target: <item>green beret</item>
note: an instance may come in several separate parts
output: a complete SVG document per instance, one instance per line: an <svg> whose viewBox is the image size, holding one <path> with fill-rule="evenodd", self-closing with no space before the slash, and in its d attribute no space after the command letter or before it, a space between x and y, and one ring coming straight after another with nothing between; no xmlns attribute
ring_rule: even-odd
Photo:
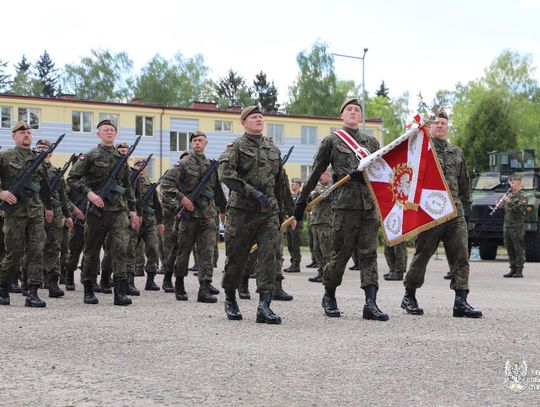
<svg viewBox="0 0 540 407"><path fill-rule="evenodd" d="M358 98L352 97L354 98L347 98L343 103L341 106L340 110L340 114L342 113L346 106L351 105L356 105L360 107L362 111L361 103L360 105Z"/></svg>
<svg viewBox="0 0 540 407"><path fill-rule="evenodd" d="M114 122L109 119L107 119L100 121L97 125L97 129L104 125L109 125L113 127L114 127L115 131L117 131L117 128Z"/></svg>
<svg viewBox="0 0 540 407"><path fill-rule="evenodd" d="M298 178L292 178L291 181L292 182L300 184L303 182Z"/></svg>
<svg viewBox="0 0 540 407"><path fill-rule="evenodd" d="M196 132L190 134L189 141L191 142L194 138L202 136L202 137L207 138L206 134L204 132L200 131L196 131Z"/></svg>
<svg viewBox="0 0 540 407"><path fill-rule="evenodd" d="M258 106L248 106L242 110L240 117L241 121L243 121L250 115L256 113L261 113L261 112Z"/></svg>
<svg viewBox="0 0 540 407"><path fill-rule="evenodd" d="M53 143L49 140L45 139L41 139L36 142L36 147L40 145L44 145L48 147L50 147L52 144Z"/></svg>
<svg viewBox="0 0 540 407"><path fill-rule="evenodd" d="M118 150L120 148L129 148L129 145L125 142L121 142L117 144L116 143L115 149Z"/></svg>
<svg viewBox="0 0 540 407"><path fill-rule="evenodd" d="M512 174L509 178L510 181L520 181L522 180L522 176L519 174Z"/></svg>
<svg viewBox="0 0 540 407"><path fill-rule="evenodd" d="M12 128L12 132L15 133L16 131L23 130L31 130L31 128L26 121L20 121L15 124L16 125Z"/></svg>

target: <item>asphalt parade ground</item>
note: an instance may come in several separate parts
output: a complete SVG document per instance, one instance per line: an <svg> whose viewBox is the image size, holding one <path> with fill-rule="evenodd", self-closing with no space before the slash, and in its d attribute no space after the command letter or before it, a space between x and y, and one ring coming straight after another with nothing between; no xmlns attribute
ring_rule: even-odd
<svg viewBox="0 0 540 407"><path fill-rule="evenodd" d="M284 289L295 296L292 302L272 302L272 309L282 317L284 323L272 326L254 323L257 304L253 280L249 280L252 300L238 300L244 319L240 321L227 321L221 293L217 304L196 303L197 279L190 274L186 281L189 302L177 302L172 294L145 291L128 307L112 306L113 295L98 294L99 305L85 305L82 301L82 285L61 299L49 299L43 289L39 294L48 302L45 309L24 308L24 297L11 293L12 305L0 307L0 404L4 406L147 406L160 405L193 406L301 406L538 405L540 398L540 263L526 263L523 279L503 279L508 267L506 260L471 262L469 303L483 311L484 318L477 320L452 317L453 294L443 277L448 267L443 255L430 261L425 284L416 295L425 312L423 316L409 316L399 307L404 290L401 282L388 282L381 279L387 268L383 255L379 254L380 289L377 303L390 317L388 323L362 320L363 293L360 289L359 272L346 270L343 284L337 291L338 304L343 314L341 318L326 318L321 309L322 285L306 281L316 271L303 267L301 273L286 274ZM524 386L519 392L510 390L505 369L506 361L528 364L527 375L516 379ZM225 256L222 251L213 282L219 284ZM135 282L139 289L144 288L144 277L138 277ZM303 266L311 259L304 255Z"/></svg>

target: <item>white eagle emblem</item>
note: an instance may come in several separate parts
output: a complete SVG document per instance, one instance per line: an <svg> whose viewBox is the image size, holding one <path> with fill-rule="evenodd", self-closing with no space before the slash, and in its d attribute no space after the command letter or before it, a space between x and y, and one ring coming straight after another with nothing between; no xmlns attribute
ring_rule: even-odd
<svg viewBox="0 0 540 407"><path fill-rule="evenodd" d="M517 393L524 391L528 387L528 383L526 381L527 372L528 368L525 360L522 360L521 363L517 361L513 361L507 360L505 367L505 372L506 376L505 381L505 386L509 388L512 392Z"/></svg>

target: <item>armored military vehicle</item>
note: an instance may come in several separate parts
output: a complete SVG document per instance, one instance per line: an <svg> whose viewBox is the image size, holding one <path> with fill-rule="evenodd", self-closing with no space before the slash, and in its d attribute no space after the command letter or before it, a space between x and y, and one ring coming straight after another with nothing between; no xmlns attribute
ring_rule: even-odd
<svg viewBox="0 0 540 407"><path fill-rule="evenodd" d="M540 262L540 169L535 166L535 150L526 149L521 151L497 152L489 152L489 159L490 171L474 175L472 183L472 213L470 214L468 227L469 233L469 246L479 246L480 258L484 260L492 260L496 257L498 246L503 246L503 214L496 207L496 203L504 194L509 192L509 184L508 179L511 174L519 172L522 177L522 190L527 194L529 198L525 216L525 256L527 262Z"/></svg>

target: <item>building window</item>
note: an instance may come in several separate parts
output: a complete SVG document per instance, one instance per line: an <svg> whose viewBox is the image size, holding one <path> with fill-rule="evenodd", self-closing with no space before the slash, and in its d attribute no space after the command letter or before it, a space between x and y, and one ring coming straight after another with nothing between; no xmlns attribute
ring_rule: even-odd
<svg viewBox="0 0 540 407"><path fill-rule="evenodd" d="M269 124L268 123L267 128L268 137L272 138L274 144L280 145L283 144L284 140L284 125L280 124Z"/></svg>
<svg viewBox="0 0 540 407"><path fill-rule="evenodd" d="M216 120L215 123L215 131L222 132L232 132L232 122L230 121L224 121Z"/></svg>
<svg viewBox="0 0 540 407"><path fill-rule="evenodd" d="M316 144L317 134L317 127L313 126L302 126L301 129L301 144L310 145L314 145Z"/></svg>
<svg viewBox="0 0 540 407"><path fill-rule="evenodd" d="M11 107L5 107L3 106L0 108L1 112L1 121L0 128L5 129L3 128L8 128L8 130L11 126Z"/></svg>
<svg viewBox="0 0 540 407"><path fill-rule="evenodd" d="M99 113L99 122L101 122L103 120L111 120L115 125L118 131L120 130L119 123L119 116L118 114L104 113Z"/></svg>
<svg viewBox="0 0 540 407"><path fill-rule="evenodd" d="M24 121L28 123L32 129L36 130L40 130L40 109L32 108L18 108L18 121Z"/></svg>
<svg viewBox="0 0 540 407"><path fill-rule="evenodd" d="M308 178L312 171L312 166L310 165L301 165L301 179L303 182Z"/></svg>
<svg viewBox="0 0 540 407"><path fill-rule="evenodd" d="M72 132L87 133L92 133L92 120L93 116L92 112L72 111Z"/></svg>
<svg viewBox="0 0 540 407"><path fill-rule="evenodd" d="M145 136L153 136L153 123L154 119L153 117L145 116L136 116L136 136L142 135Z"/></svg>
<svg viewBox="0 0 540 407"><path fill-rule="evenodd" d="M172 131L170 133L170 151L184 151L188 149L190 133L186 132L182 132Z"/></svg>

